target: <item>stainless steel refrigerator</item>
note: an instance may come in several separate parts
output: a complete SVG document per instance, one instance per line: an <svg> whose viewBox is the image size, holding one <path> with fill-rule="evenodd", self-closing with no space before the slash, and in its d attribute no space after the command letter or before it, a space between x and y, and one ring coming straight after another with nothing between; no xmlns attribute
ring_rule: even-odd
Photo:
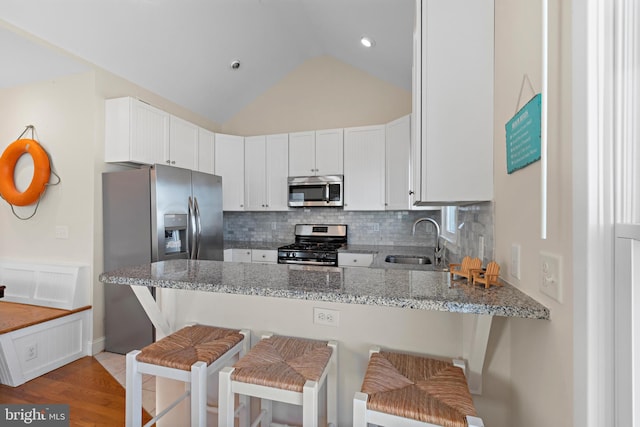
<svg viewBox="0 0 640 427"><path fill-rule="evenodd" d="M165 165L155 165L151 167L113 172L106 172L102 174L103 204L104 269L108 271L123 267L173 259L186 259L223 260L222 177ZM124 354L133 349L140 349L154 341L154 328L134 294L128 286L104 284L105 306L105 351Z"/></svg>

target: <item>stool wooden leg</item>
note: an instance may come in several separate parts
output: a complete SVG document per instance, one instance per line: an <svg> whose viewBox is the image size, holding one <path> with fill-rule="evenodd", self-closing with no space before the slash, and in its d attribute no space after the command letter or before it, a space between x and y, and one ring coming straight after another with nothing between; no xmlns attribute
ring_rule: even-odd
<svg viewBox="0 0 640 427"><path fill-rule="evenodd" d="M260 425L262 427L270 427L272 423L273 419L272 406L273 402L268 399L261 399L261 407L260 420L261 418Z"/></svg>
<svg viewBox="0 0 640 427"><path fill-rule="evenodd" d="M307 380L303 388L303 427L318 427L318 421L319 411L318 406L318 383L315 381L311 381Z"/></svg>
<svg viewBox="0 0 640 427"><path fill-rule="evenodd" d="M249 396L239 395L239 405L241 408L238 415L239 421L239 427L249 427L251 421L250 416L251 418L250 407L250 400Z"/></svg>
<svg viewBox="0 0 640 427"><path fill-rule="evenodd" d="M218 413L218 427L234 427L234 394L231 389L231 374L235 369L231 367L224 367L219 373ZM245 410L249 411L248 406Z"/></svg>
<svg viewBox="0 0 640 427"><path fill-rule="evenodd" d="M329 364L326 382L326 388L327 394L326 398L327 402L327 424L336 427L338 426L337 420L338 416L338 405L337 401L338 397L338 345L336 341L329 341L328 344L332 349L332 355L328 363Z"/></svg>
<svg viewBox="0 0 640 427"><path fill-rule="evenodd" d="M360 392L356 392L354 396L353 405L353 427L367 427L366 414L366 406L368 395L364 393Z"/></svg>
<svg viewBox="0 0 640 427"><path fill-rule="evenodd" d="M126 427L140 427L142 424L142 374L139 372L138 365L136 358L140 351L138 350L134 350L126 354L126 374L125 385L126 403L125 418Z"/></svg>
<svg viewBox="0 0 640 427"><path fill-rule="evenodd" d="M191 365L191 427L207 427L207 363L199 361Z"/></svg>

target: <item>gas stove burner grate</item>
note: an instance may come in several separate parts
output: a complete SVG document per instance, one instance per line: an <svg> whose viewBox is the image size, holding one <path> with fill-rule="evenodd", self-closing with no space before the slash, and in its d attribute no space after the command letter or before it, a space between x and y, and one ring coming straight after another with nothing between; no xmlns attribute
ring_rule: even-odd
<svg viewBox="0 0 640 427"><path fill-rule="evenodd" d="M347 241L347 225L322 225L298 224L295 228L295 243L278 248L278 263L318 265L332 265L337 266L337 253L340 248L346 245Z"/></svg>

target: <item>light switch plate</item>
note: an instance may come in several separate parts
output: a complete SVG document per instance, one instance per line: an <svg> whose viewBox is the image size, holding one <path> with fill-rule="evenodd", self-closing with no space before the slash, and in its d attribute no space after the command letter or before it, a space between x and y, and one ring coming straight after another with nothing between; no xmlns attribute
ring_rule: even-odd
<svg viewBox="0 0 640 427"><path fill-rule="evenodd" d="M512 244L511 255L511 265L510 274L517 279L520 279L520 254L521 250L520 245L516 244Z"/></svg>
<svg viewBox="0 0 640 427"><path fill-rule="evenodd" d="M69 227L65 225L56 225L55 228L55 238L58 239L68 239L69 237Z"/></svg>
<svg viewBox="0 0 640 427"><path fill-rule="evenodd" d="M562 256L546 252L540 252L540 264L539 268L540 272L540 288L541 292L551 297L562 304L563 300L562 263Z"/></svg>

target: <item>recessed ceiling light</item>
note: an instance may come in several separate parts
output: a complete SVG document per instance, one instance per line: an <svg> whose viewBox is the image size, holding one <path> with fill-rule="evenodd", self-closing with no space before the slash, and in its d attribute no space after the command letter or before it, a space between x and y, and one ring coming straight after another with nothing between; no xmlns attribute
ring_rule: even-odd
<svg viewBox="0 0 640 427"><path fill-rule="evenodd" d="M240 64L241 65L239 60L233 60L230 65L230 68L233 70L238 70L240 68Z"/></svg>
<svg viewBox="0 0 640 427"><path fill-rule="evenodd" d="M374 47L375 46L375 42L373 38L366 36L362 36L364 37L361 37L360 41L362 45L368 48Z"/></svg>

